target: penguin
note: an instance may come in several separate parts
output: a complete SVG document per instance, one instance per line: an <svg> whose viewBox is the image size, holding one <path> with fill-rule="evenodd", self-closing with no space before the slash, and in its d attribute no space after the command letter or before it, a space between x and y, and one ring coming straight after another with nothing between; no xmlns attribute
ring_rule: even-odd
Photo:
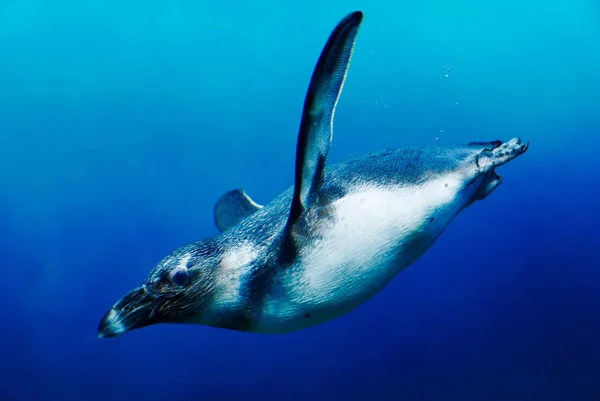
<svg viewBox="0 0 600 401"><path fill-rule="evenodd" d="M326 161L331 143L334 114L347 74L363 12L355 11L345 16L332 31L315 66L305 98L298 134L293 185L264 206L253 201L243 189L235 189L222 195L216 202L213 212L218 234L180 247L159 261L143 283L118 300L102 318L98 328L99 338L116 337L132 330L160 323L196 324L251 333L280 334L306 329L348 313L371 298L426 252L458 214L473 203L486 198L500 185L501 179L494 169L526 152L529 145L518 138L502 141L473 142L453 147L406 147L382 151L327 166Z"/></svg>

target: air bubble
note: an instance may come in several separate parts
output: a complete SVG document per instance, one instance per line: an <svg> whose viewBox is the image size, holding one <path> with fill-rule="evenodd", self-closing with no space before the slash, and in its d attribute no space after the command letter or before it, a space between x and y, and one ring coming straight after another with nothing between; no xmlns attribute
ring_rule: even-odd
<svg viewBox="0 0 600 401"><path fill-rule="evenodd" d="M451 71L450 67L449 67L446 65L444 65L444 69L446 73L445 74L445 78L449 78L449 75Z"/></svg>

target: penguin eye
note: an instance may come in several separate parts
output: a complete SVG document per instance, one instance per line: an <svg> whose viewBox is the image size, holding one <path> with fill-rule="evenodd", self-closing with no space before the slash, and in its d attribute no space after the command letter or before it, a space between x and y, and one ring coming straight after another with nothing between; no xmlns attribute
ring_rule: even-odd
<svg viewBox="0 0 600 401"><path fill-rule="evenodd" d="M171 282L175 285L180 286L184 286L188 283L189 279L189 274L186 268L179 268L174 270L169 274Z"/></svg>

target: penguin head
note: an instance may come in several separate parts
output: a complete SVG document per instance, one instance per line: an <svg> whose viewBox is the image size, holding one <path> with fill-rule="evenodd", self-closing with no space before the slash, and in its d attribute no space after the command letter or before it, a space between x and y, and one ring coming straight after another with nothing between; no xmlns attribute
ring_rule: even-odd
<svg viewBox="0 0 600 401"><path fill-rule="evenodd" d="M116 337L129 331L159 323L197 323L201 318L202 312L212 297L214 291L213 280L216 268L219 264L221 252L213 241L204 241L179 248L170 255L161 260L149 274L143 285L132 290L115 303L111 309L105 314L98 327L98 334L99 338L108 337Z"/></svg>

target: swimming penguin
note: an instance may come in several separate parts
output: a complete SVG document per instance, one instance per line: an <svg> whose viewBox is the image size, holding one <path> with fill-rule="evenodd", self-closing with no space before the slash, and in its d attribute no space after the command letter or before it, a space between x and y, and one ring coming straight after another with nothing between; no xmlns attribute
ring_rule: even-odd
<svg viewBox="0 0 600 401"><path fill-rule="evenodd" d="M326 167L326 161L332 138L332 124L335 110L345 79L363 14L358 11L349 14L335 27L324 47L314 70L305 99L297 144L294 185L264 206L255 202L241 189L232 190L218 199L214 208L214 219L220 233L212 237L180 247L160 261L140 287L134 289L113 305L99 323L98 337L114 337L132 330L159 323L193 323L234 330L259 333L285 333L307 328L328 321L352 310L376 294L398 274L425 253L458 213L476 201L484 199L500 185L501 180L494 169L526 152L528 145L515 138L508 141L475 142L457 147L409 147L376 153Z"/></svg>

